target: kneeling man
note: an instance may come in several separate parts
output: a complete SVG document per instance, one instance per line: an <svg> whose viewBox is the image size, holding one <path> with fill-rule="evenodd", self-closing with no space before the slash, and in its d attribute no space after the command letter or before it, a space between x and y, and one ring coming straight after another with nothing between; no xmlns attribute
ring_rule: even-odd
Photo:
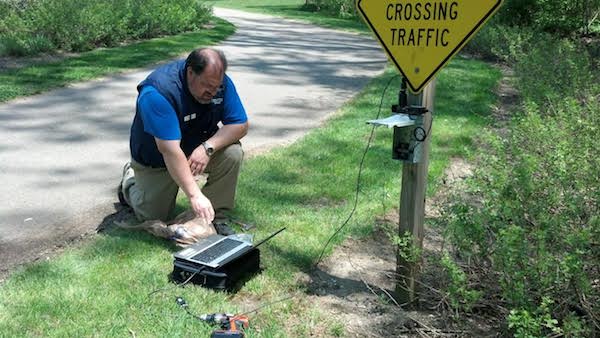
<svg viewBox="0 0 600 338"><path fill-rule="evenodd" d="M131 161L125 165L118 192L120 203L131 206L139 220L169 220L173 218L177 193L180 187L186 195L194 212L197 216L213 222L218 233L228 235L233 233L227 222L226 213L233 208L237 181L243 157L243 152L239 140L246 135L248 128L247 115L232 81L226 74L227 60L221 51L208 48L202 48L193 51L186 59L170 63L157 68L137 86L138 94L135 117L131 129L130 143ZM201 190L194 177L204 173L208 175L206 183Z"/></svg>

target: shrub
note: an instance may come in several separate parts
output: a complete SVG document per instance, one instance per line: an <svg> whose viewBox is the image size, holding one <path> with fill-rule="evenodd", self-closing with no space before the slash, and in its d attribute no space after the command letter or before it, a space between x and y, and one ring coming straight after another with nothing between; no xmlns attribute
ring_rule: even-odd
<svg viewBox="0 0 600 338"><path fill-rule="evenodd" d="M312 11L322 11L333 14L335 16L343 18L358 18L355 6L355 0L307 0L304 5L304 9Z"/></svg>
<svg viewBox="0 0 600 338"><path fill-rule="evenodd" d="M577 31L587 33L588 26L594 14L600 9L600 1L596 0L585 0L581 1L563 0L537 0L538 4L538 10L533 13L533 18L537 27L546 31L567 35Z"/></svg>
<svg viewBox="0 0 600 338"><path fill-rule="evenodd" d="M558 335L562 336L563 330L557 326L558 321L551 316L549 308L553 301L545 297L539 307L533 314L527 310L512 310L508 317L509 327L515 331L515 337L520 338L532 338L541 337L543 332L547 330Z"/></svg>
<svg viewBox="0 0 600 338"><path fill-rule="evenodd" d="M597 17L600 10L600 0L582 0L578 1L566 0L506 0L498 15L500 21L505 24L513 26L529 26L539 30L566 35L578 32L586 34L589 33L590 26Z"/></svg>
<svg viewBox="0 0 600 338"><path fill-rule="evenodd" d="M562 326L590 331L594 319L591 314L600 312L600 288L596 280L600 272L600 250L597 243L600 233L600 180L597 174L600 163L600 150L597 146L597 127L600 123L600 105L596 99L579 100L563 98L540 106L532 102L526 104L524 116L516 120L506 139L490 134L488 138L489 149L482 155L467 198L456 197L456 203L450 207L448 236L460 251L460 255L467 255L477 264L484 267L489 262L502 288L501 296L514 311L511 319L515 328L519 327L524 332L539 330L548 333ZM554 327L537 324L546 323L544 318L556 318L560 322ZM546 313L538 308L546 298L546 304L554 303ZM578 309L578 314L574 317L573 310Z"/></svg>
<svg viewBox="0 0 600 338"><path fill-rule="evenodd" d="M482 295L481 291L471 289L469 285L467 275L461 267L450 257L448 253L445 253L441 258L439 263L443 267L445 275L443 279L448 281L448 284L446 288L446 296L452 309L456 311L470 311L474 304L480 299Z"/></svg>
<svg viewBox="0 0 600 338"><path fill-rule="evenodd" d="M522 27L515 27L499 24L497 20L493 20L482 28L472 40L465 46L464 51L481 56L486 59L505 62L509 63L513 63L522 56L527 54L530 42L538 36L533 30Z"/></svg>
<svg viewBox="0 0 600 338"><path fill-rule="evenodd" d="M15 55L20 56L29 54L32 52L36 53L48 51L54 48L53 44L43 35L30 35L27 26L19 16L20 11L17 2L0 2L0 13L5 13L0 22L0 55Z"/></svg>
<svg viewBox="0 0 600 338"><path fill-rule="evenodd" d="M529 100L539 105L545 105L549 101L555 102L566 97L581 99L590 95L590 91L595 91L594 85L599 78L593 73L591 60L584 46L579 43L564 39L557 39L547 35L540 35L540 38L531 41L532 46L527 54L517 58L515 69L519 77L518 88L523 96Z"/></svg>
<svg viewBox="0 0 600 338"><path fill-rule="evenodd" d="M83 51L102 46L113 46L128 39L147 38L197 29L209 20L211 14L211 8L205 5L199 0L183 0L175 2L163 0L23 0L0 2L0 10L9 14L0 19L0 45L4 45L2 53L16 55L34 54L56 48L71 51Z"/></svg>
<svg viewBox="0 0 600 338"><path fill-rule="evenodd" d="M514 117L507 131L501 134L489 131L482 136L484 150L477 160L478 166L465 194L458 194L444 212L447 223L446 235L460 257L465 258L497 280L502 289L494 295L494 287L488 287L484 295L492 300L500 296L511 310L506 320L517 337L534 337L552 334L580 337L594 335L600 327L596 314L600 312L600 285L597 278L600 273L600 176L600 149L597 138L600 121L600 92L597 69L584 46L570 40L556 38L544 33L531 33L518 53L507 53L506 61L515 63L517 84L523 99L522 113ZM492 29L485 41L492 41L500 32Z"/></svg>
<svg viewBox="0 0 600 338"><path fill-rule="evenodd" d="M537 0L505 0L504 4L497 14L497 17L505 24L513 26L527 26L533 24L533 19L532 15L538 8L537 4Z"/></svg>

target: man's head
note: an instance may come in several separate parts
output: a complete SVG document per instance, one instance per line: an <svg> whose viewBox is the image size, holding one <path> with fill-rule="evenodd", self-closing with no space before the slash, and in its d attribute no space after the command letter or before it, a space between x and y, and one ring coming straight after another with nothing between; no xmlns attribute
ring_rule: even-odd
<svg viewBox="0 0 600 338"><path fill-rule="evenodd" d="M222 83L225 72L227 68L227 61L223 52L221 51L209 48L201 48L191 52L186 61L186 66L187 82L189 90L193 97L199 102L205 104L210 103L211 99L215 96Z"/></svg>

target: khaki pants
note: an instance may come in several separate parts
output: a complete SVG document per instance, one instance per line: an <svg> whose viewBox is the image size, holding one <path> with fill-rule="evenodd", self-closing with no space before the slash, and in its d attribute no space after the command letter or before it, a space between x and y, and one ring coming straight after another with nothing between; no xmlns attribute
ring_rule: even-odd
<svg viewBox="0 0 600 338"><path fill-rule="evenodd" d="M126 164L123 171L122 186L122 191L126 201L133 209L139 221L152 220L168 221L175 217L174 212L177 195L179 188L168 172L166 168L154 168L141 165L132 159L130 163ZM239 142L215 152L211 158L205 172L208 176L202 192L211 202L215 211L215 223L226 220L225 214L233 209L237 182L243 157L243 151Z"/></svg>

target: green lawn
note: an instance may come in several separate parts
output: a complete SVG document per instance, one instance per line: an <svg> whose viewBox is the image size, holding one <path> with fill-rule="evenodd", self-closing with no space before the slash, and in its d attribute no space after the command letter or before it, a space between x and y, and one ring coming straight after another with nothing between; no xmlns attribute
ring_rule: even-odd
<svg viewBox="0 0 600 338"><path fill-rule="evenodd" d="M322 127L290 146L247 160L240 178L236 217L257 225L254 235L259 239L285 225L286 230L261 248L261 262L265 270L247 283L238 293L229 295L190 285L177 289L167 278L172 268L172 253L178 249L163 240L141 233L113 230L96 236L90 242L68 250L56 259L30 265L16 272L0 286L0 337L36 336L130 336L143 337L166 336L208 336L213 328L191 317L175 303L176 297L181 296L188 302L191 312L242 312L285 297L294 296L252 314L248 337L290 337L309 336L311 332L326 332L333 335L343 331L343 325L313 308L306 298L306 285L298 282L299 274L310 270L328 239L347 217L353 207L359 164L371 130L365 121L376 117L383 90L391 77L395 77L384 98L383 115L395 101L400 81L394 68L375 79L353 100L346 105ZM450 157L463 156L473 150L472 138L489 122L487 116L496 99L492 91L500 76L498 71L481 62L457 58L441 72L438 83L432 144L429 186L433 190ZM375 139L366 157L362 172L357 211L343 232L332 241L334 246L348 236L362 237L373 231L376 217L398 207L401 163L390 159L391 131L381 128L376 130ZM167 288L151 295L153 290ZM180 208L185 208L185 202L180 201Z"/></svg>

